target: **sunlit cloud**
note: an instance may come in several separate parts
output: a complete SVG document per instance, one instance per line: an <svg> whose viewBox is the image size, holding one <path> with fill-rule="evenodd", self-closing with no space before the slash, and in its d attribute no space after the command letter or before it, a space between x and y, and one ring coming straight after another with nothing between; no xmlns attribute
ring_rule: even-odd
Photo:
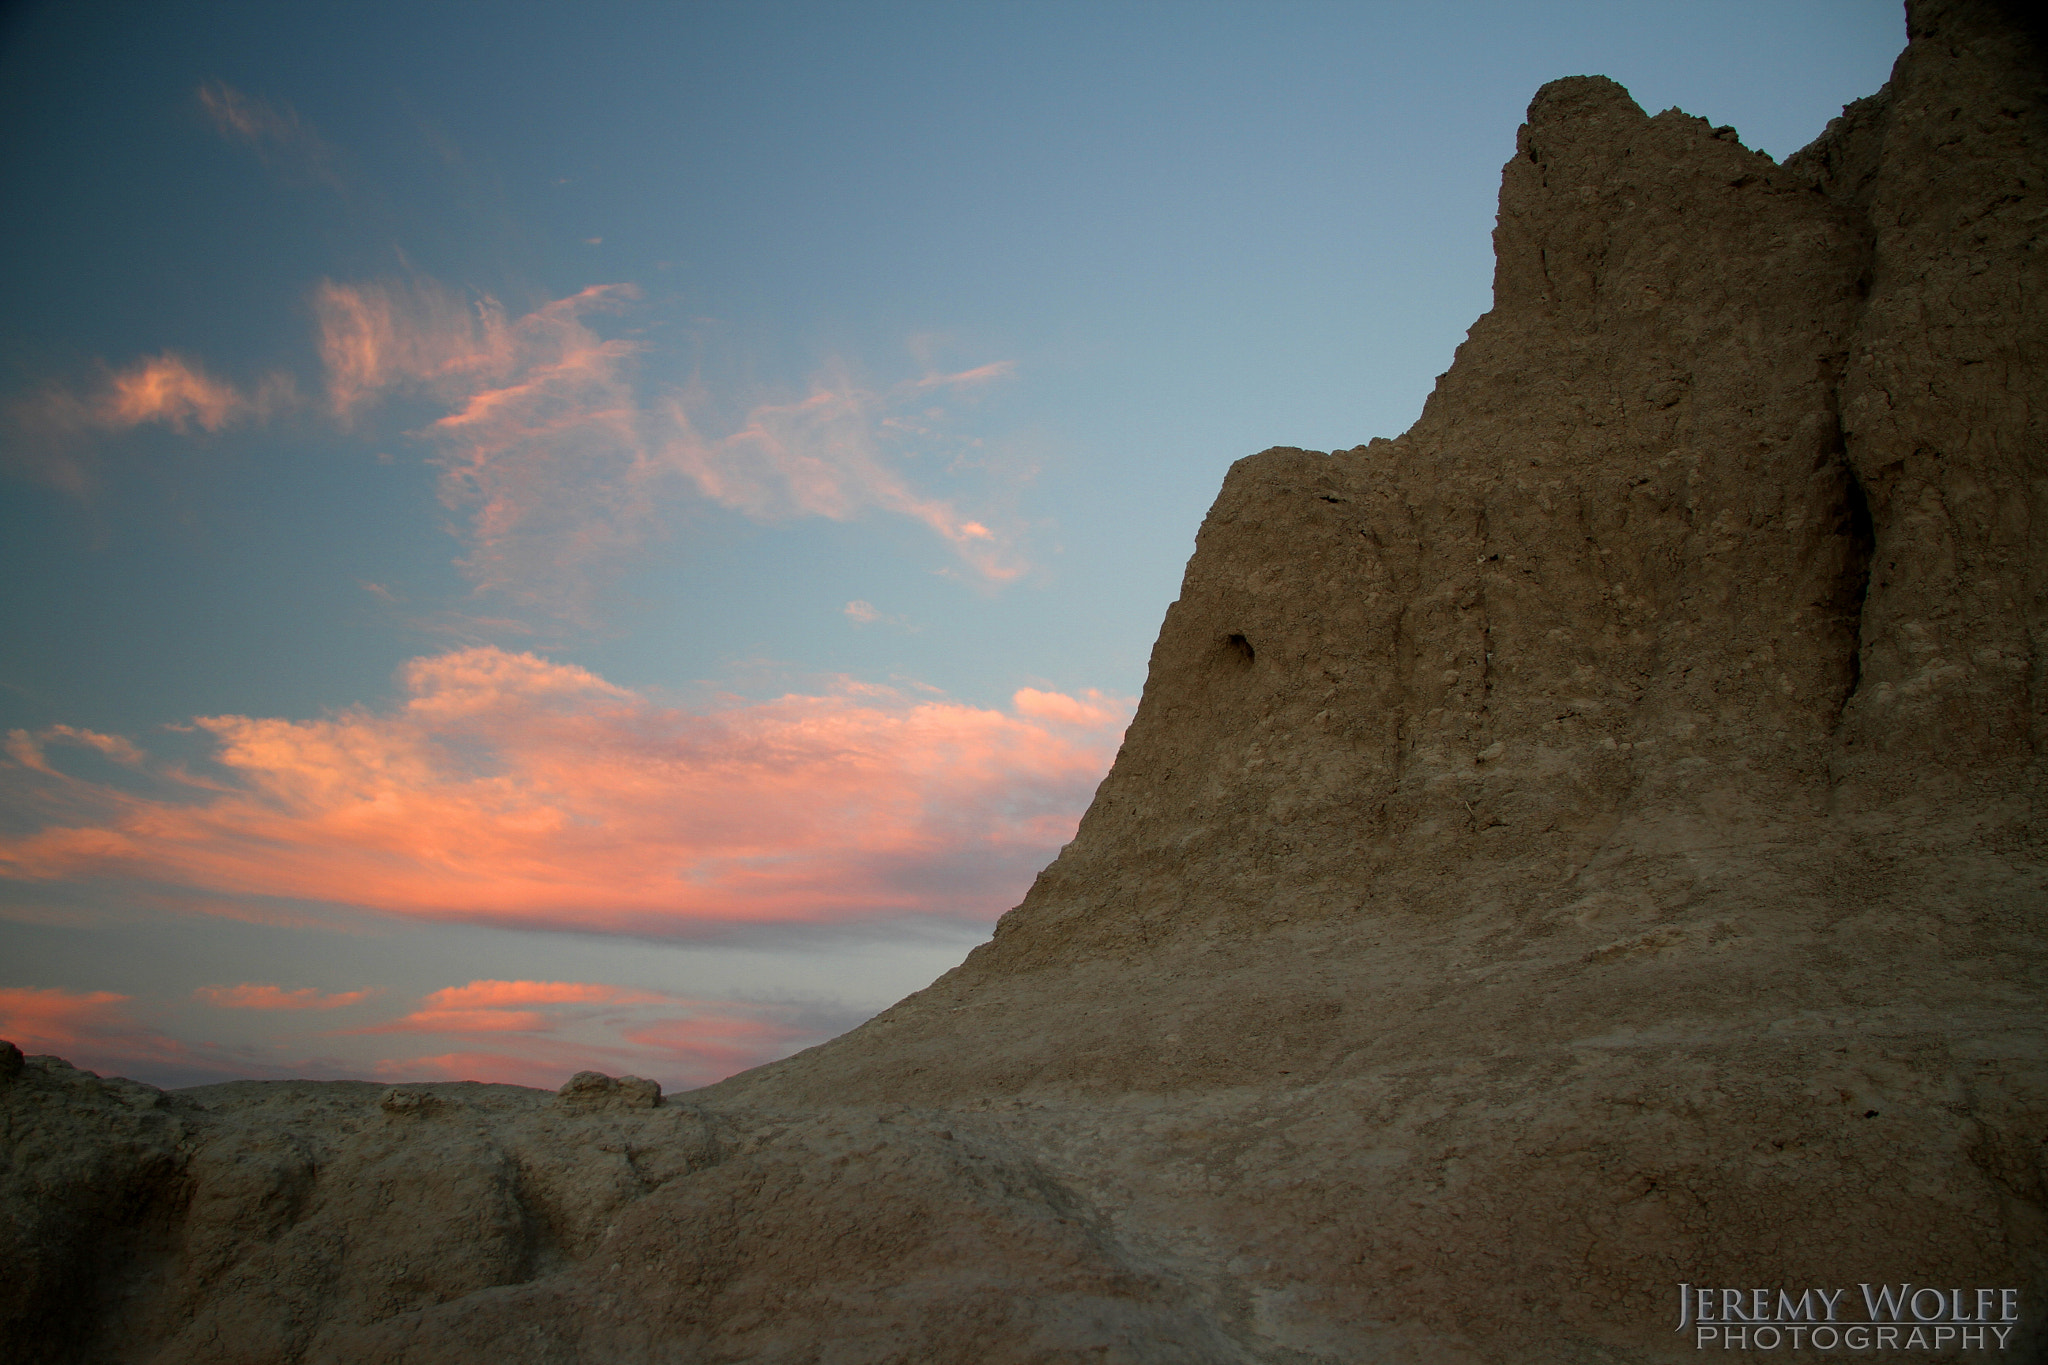
<svg viewBox="0 0 2048 1365"><path fill-rule="evenodd" d="M707 498L765 522L808 516L844 521L873 510L919 521L946 541L960 558L986 578L999 581L1018 577L1028 566L1008 539L947 501L919 492L887 456L884 444L899 435L926 435L945 412L928 409L912 422L897 413L906 400L934 387L973 386L1010 373L1007 362L957 374L929 376L890 393L859 386L840 372L822 375L803 399L756 404L734 430L713 438L699 429L697 413L711 404L701 388L675 396L667 402L668 431L664 454Z"/></svg>
<svg viewBox="0 0 2048 1365"><path fill-rule="evenodd" d="M215 435L235 426L264 422L298 404L296 385L288 374L275 371L247 390L209 374L200 364L168 351L118 369L104 367L97 383L78 390L52 380L32 394L9 402L5 413L14 438L0 443L0 469L84 499L99 485L99 463L92 448L105 437L153 425L185 435Z"/></svg>
<svg viewBox="0 0 2048 1365"><path fill-rule="evenodd" d="M115 876L209 893L350 906L405 917L611 933L690 935L741 924L830 923L923 916L986 922L1016 901L1032 875L1069 837L1118 744L1129 703L1026 689L1005 712L848 681L832 692L686 709L665 705L573 666L484 646L412 661L403 669L404 701L382 711L357 708L310 722L220 715L195 722L215 742L218 777L182 775L160 795L14 769L19 804L38 780L64 796L63 819L0 842L0 875L25 880Z"/></svg>
<svg viewBox="0 0 2048 1365"><path fill-rule="evenodd" d="M0 988L0 1036L32 1055L57 1055L76 1065L99 1070L124 1070L155 1065L219 1067L223 1064L216 1050L190 1045L136 1021L127 1012L131 997L110 991L76 992L53 988Z"/></svg>
<svg viewBox="0 0 2048 1365"><path fill-rule="evenodd" d="M395 398L423 400L440 413L409 434L427 448L464 553L457 563L477 592L563 621L587 621L596 592L664 529L677 501L691 493L765 523L813 516L843 522L878 513L906 518L931 530L976 574L992 583L1014 579L1029 568L1007 523L922 489L905 470L917 458L952 452L946 468L971 467L974 441L952 433L953 407L1014 373L1009 361L943 372L879 390L853 381L842 365L826 369L803 397L738 400L698 383L645 395L635 381L643 343L599 334L595 320L633 308L640 292L630 284L595 285L519 315L488 295L468 295L417 274L406 279L319 283L311 295L328 417L343 428L361 427ZM249 388L218 377L198 361L168 350L104 372L97 386L77 391L54 383L12 409L23 438L3 458L15 472L83 497L97 477L85 440L154 425L185 435L214 435L308 407L290 374L274 371ZM294 118L223 87L208 87L203 99L224 131L267 146L302 134Z"/></svg>
<svg viewBox="0 0 2048 1365"><path fill-rule="evenodd" d="M221 135L251 147L268 166L307 176L337 189L342 187L335 150L315 133L289 105L280 106L247 94L216 80L198 87L197 100Z"/></svg>
<svg viewBox="0 0 2048 1365"><path fill-rule="evenodd" d="M81 1041L96 1040L132 1026L117 1010L130 997L107 991L79 992L42 988L0 988L0 1036L14 1042L26 1052L49 1052L78 1045Z"/></svg>
<svg viewBox="0 0 2048 1365"><path fill-rule="evenodd" d="M331 411L347 423L391 393L422 393L440 401L447 413L414 434L432 445L443 505L464 514L462 569L476 587L569 618L587 613L589 594L657 528L661 472L651 464L641 433L642 418L627 370L638 348L629 341L602 338L588 325L591 314L620 310L638 295L630 285L595 286L514 319L492 298L467 299L429 281L323 284L313 298Z"/></svg>
<svg viewBox="0 0 2048 1365"><path fill-rule="evenodd" d="M110 760L131 767L140 766L148 756L128 739L59 723L33 733L20 729L10 729L0 747L15 763L41 773L58 775L46 759L45 748L52 743L69 744L95 751Z"/></svg>
<svg viewBox="0 0 2048 1365"><path fill-rule="evenodd" d="M516 318L491 297L466 298L429 280L322 284L314 296L330 409L348 423L392 393L428 393L449 410L417 434L435 446L444 504L467 515L465 570L478 587L574 617L590 588L661 527L661 506L683 487L762 522L812 516L844 521L876 510L927 525L985 578L1012 579L1026 567L1009 540L951 502L918 491L884 449L889 442L928 437L945 410L930 407L934 390L975 390L1010 374L1007 361L950 374L936 372L889 392L872 391L835 372L819 380L804 399L754 403L734 429L714 437L699 428L713 404L701 384L647 404L630 374L641 347L597 334L590 319L631 306L639 292L628 285L593 286ZM910 421L911 400L926 406Z"/></svg>
<svg viewBox="0 0 2048 1365"><path fill-rule="evenodd" d="M871 603L861 599L848 602L841 612L856 626L880 625L914 633L920 628L901 616L882 612Z"/></svg>
<svg viewBox="0 0 2048 1365"><path fill-rule="evenodd" d="M264 420L296 402L295 386L289 376L278 372L265 379L248 393L207 373L202 365L168 351L120 369L106 371L99 386L80 395L54 385L30 405L47 429L122 431L149 424L163 425L184 435L198 430L211 434L241 422Z"/></svg>
<svg viewBox="0 0 2048 1365"><path fill-rule="evenodd" d="M218 431L250 404L230 386L210 378L197 367L168 352L111 376L106 392L90 405L92 419L107 427L127 427L157 421L183 432L195 426L210 432Z"/></svg>
<svg viewBox="0 0 2048 1365"><path fill-rule="evenodd" d="M919 389L945 388L962 389L983 385L1011 377L1016 369L1013 361L999 361L955 373L932 372L915 381L912 387Z"/></svg>
<svg viewBox="0 0 2048 1365"><path fill-rule="evenodd" d="M879 391L852 381L841 366L822 373L804 397L735 403L696 384L646 397L635 384L642 343L599 334L593 322L634 307L640 292L630 284L596 285L519 315L488 295L469 296L416 274L407 279L319 283L311 295L328 417L346 429L362 425L394 398L425 400L441 413L409 434L426 446L464 552L457 564L477 591L563 621L587 621L596 592L658 534L679 497L690 492L764 523L811 516L846 522L875 512L907 518L933 531L973 572L990 581L1012 580L1028 568L1013 535L991 519L917 487L903 469L912 458L962 446L948 431L950 394L966 398L1013 373L1009 361L940 372ZM245 388L218 377L195 360L169 350L105 372L98 386L79 392L53 383L12 409L23 438L3 458L15 472L83 497L96 479L80 439L157 425L184 435L213 435L305 407L292 376L278 371ZM265 145L298 135L292 117L223 87L207 87L206 104L224 130ZM713 412L741 409L745 416L721 430Z"/></svg>
<svg viewBox="0 0 2048 1365"><path fill-rule="evenodd" d="M807 1024L726 1009L702 1009L682 1017L663 1019L624 1031L628 1041L668 1060L670 1065L706 1084L795 1051L798 1046L822 1042L856 1021L847 1019L822 1028L814 1021Z"/></svg>
<svg viewBox="0 0 2048 1365"><path fill-rule="evenodd" d="M242 1047L181 1039L134 1017L140 1001L112 991L73 991L51 988L0 988L0 1037L17 1044L25 1053L57 1056L73 1065L99 1073L132 1076L171 1086L221 1081L232 1077L334 1075L342 1071L330 1062L301 1058L286 1063L275 1048Z"/></svg>
<svg viewBox="0 0 2048 1365"><path fill-rule="evenodd" d="M1020 715L1040 720L1061 723L1091 729L1119 723L1128 715L1127 703L1090 688L1078 698L1063 693L1024 688L1014 694L1013 703Z"/></svg>
<svg viewBox="0 0 2048 1365"><path fill-rule="evenodd" d="M549 1031L563 1022L560 1016L531 1007L549 1005L630 1005L671 1002L672 996L593 983L481 980L435 992L424 999L420 1008L401 1018L354 1031L361 1033L448 1033L463 1034Z"/></svg>
<svg viewBox="0 0 2048 1365"><path fill-rule="evenodd" d="M312 301L330 405L336 416L346 421L395 390L422 389L454 403L506 379L516 368L516 346L504 307L488 296L471 298L425 278L416 279L349 284L325 281L315 288Z"/></svg>
<svg viewBox="0 0 2048 1365"><path fill-rule="evenodd" d="M234 986L210 986L197 988L194 997L216 1008L276 1011L329 1010L359 1004L380 994L376 988L328 994L312 987L289 990L273 985L247 983Z"/></svg>
<svg viewBox="0 0 2048 1365"><path fill-rule="evenodd" d="M470 1079L553 1087L575 1070L590 1068L647 1075L686 1085L706 1084L838 1033L854 1020L844 1013L766 1003L703 1001L597 983L481 980L431 993L414 1012L385 1024L346 1031L351 1035L401 1034L444 1035L492 1040L487 1046L377 1062L376 1074L395 1079Z"/></svg>

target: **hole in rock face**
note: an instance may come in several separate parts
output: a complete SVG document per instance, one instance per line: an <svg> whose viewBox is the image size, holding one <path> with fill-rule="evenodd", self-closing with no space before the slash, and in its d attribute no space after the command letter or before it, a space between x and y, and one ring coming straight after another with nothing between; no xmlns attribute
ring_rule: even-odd
<svg viewBox="0 0 2048 1365"><path fill-rule="evenodd" d="M1244 635L1233 633L1226 638L1224 650L1226 658L1243 667L1249 667L1255 659L1255 649Z"/></svg>

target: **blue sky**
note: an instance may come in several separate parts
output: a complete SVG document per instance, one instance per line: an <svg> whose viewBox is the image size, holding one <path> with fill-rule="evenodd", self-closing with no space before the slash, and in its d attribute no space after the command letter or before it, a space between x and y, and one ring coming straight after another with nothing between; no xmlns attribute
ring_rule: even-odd
<svg viewBox="0 0 2048 1365"><path fill-rule="evenodd" d="M1892 4L402 4L26 5L0 24L0 630L0 1037L163 1084L237 1075L471 1076L549 1085L584 1065L691 1085L830 1036L957 962L1065 839L1113 753L1200 518L1230 461L1273 444L1342 448L1405 429L1489 295L1494 194L1524 106L1545 79L1606 73L1653 112L1677 104L1781 158L1882 82L1905 34Z"/></svg>

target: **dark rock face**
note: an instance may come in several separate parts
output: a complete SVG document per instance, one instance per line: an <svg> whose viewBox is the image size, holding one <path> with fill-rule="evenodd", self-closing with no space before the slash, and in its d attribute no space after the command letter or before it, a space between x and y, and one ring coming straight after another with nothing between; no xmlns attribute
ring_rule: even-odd
<svg viewBox="0 0 2048 1365"><path fill-rule="evenodd" d="M1890 82L1782 167L1684 114L1644 115L1612 81L1576 77L1543 88L1503 176L1495 297L1411 432L1344 452L1267 451L1232 468L1161 632L1140 713L1076 840L964 966L841 1040L682 1099L590 1075L553 1096L490 1087L221 1086L167 1097L35 1059L0 1081L0 1345L28 1358L124 1361L1657 1361L1697 1354L1675 1322L1678 1285L2019 1287L2030 1318L2008 1349L2038 1351L2048 1278L2042 756L2048 737L2048 339L2043 332L2048 90L2036 38L1989 0L1929 0Z"/></svg>

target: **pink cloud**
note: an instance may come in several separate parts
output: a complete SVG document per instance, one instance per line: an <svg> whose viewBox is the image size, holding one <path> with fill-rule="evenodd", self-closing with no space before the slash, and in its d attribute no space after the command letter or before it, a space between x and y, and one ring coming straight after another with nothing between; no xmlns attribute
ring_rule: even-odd
<svg viewBox="0 0 2048 1365"><path fill-rule="evenodd" d="M250 145L267 165L295 171L339 189L342 183L335 169L336 154L288 104L282 108L217 81L200 86L196 93L200 105L223 136Z"/></svg>
<svg viewBox="0 0 2048 1365"><path fill-rule="evenodd" d="M712 404L700 386L648 402L632 382L641 344L598 334L593 319L631 307L640 292L630 284L596 285L518 316L489 295L469 296L420 276L404 280L320 283L311 294L330 417L347 428L396 394L427 398L443 412L412 435L429 445L443 505L463 518L455 528L466 549L458 564L476 588L567 620L587 618L592 593L661 528L665 501L684 488L761 521L817 516L844 521L878 511L924 524L980 575L995 582L1015 578L1027 568L1008 531L916 487L901 469L905 456L946 448L948 413L932 401L949 393L964 400L1013 372L1009 361L941 373L878 392L828 372L802 400L755 402L733 429L715 436L701 430ZM98 389L82 396L57 386L15 407L13 416L29 437L3 457L21 473L82 496L94 482L91 461L73 448L80 433L129 430L146 424L212 434L300 406L295 382L280 371L245 391L170 350L107 374ZM318 146L292 116L223 86L208 86L200 98L223 132L261 147Z"/></svg>
<svg viewBox="0 0 2048 1365"><path fill-rule="evenodd" d="M685 934L718 924L844 921L918 914L990 920L1016 900L1034 871L1068 838L1118 744L1128 704L1026 689L1010 713L850 683L827 695L795 695L693 710L663 705L574 666L489 647L412 660L401 673L406 698L383 712L359 708L310 722L219 715L195 723L215 740L224 779L157 798L74 780L62 783L66 819L0 842L0 874L24 880L113 875L219 895L271 897L361 907L400 916L619 933ZM93 819L76 816L89 796Z"/></svg>
<svg viewBox="0 0 2048 1365"><path fill-rule="evenodd" d="M75 1049L82 1043L94 1043L131 1026L118 1009L130 997L107 991L79 992L40 988L0 988L0 1038L7 1038L29 1053L60 1052Z"/></svg>
<svg viewBox="0 0 2048 1365"><path fill-rule="evenodd" d="M662 528L662 508L684 488L763 522L813 516L843 521L878 512L922 523L982 578L1003 582L1027 570L1010 531L916 486L902 470L907 457L976 445L948 433L947 394L962 401L1013 372L1007 361L873 390L831 370L801 399L752 403L735 427L716 436L703 429L712 404L701 385L647 401L633 384L641 343L599 335L593 320L631 307L640 292L630 284L595 285L517 316L489 295L469 296L417 275L411 279L319 284L311 294L329 416L344 427L357 425L395 394L429 399L442 413L412 434L430 448L441 502L460 517L461 569L476 588L564 620L587 619L593 594ZM277 371L248 390L216 377L197 362L168 351L107 372L98 388L83 395L58 386L13 407L26 438L0 458L27 476L84 497L95 481L92 460L76 448L82 435L161 425L183 434L215 434L302 406L294 380ZM223 86L208 86L200 98L223 132L259 147L319 147L293 116Z"/></svg>
<svg viewBox="0 0 2048 1365"><path fill-rule="evenodd" d="M426 997L419 1009L399 1019L353 1032L364 1033L536 1033L550 1031L565 1022L565 1017L520 1006L576 1004L629 1005L672 1002L672 996L593 983L478 980L466 986L440 990Z"/></svg>
<svg viewBox="0 0 2048 1365"><path fill-rule="evenodd" d="M212 433L219 430L247 404L232 387L209 378L201 369L168 352L111 375L107 392L92 406L94 419L110 427L130 427L155 420L184 432L194 425Z"/></svg>
<svg viewBox="0 0 2048 1365"><path fill-rule="evenodd" d="M871 603L858 599L847 602L841 613L857 626L880 625L909 633L917 633L922 629L902 616L882 612Z"/></svg>
<svg viewBox="0 0 2048 1365"><path fill-rule="evenodd" d="M1036 719L1089 728L1096 728L1121 722L1127 714L1127 705L1094 689L1089 689L1081 698L1030 688L1022 688L1013 695L1013 704L1019 714Z"/></svg>
<svg viewBox="0 0 2048 1365"><path fill-rule="evenodd" d="M915 382L913 388L924 389L940 387L949 388L958 388L982 385L1013 376L1015 369L1014 361L999 361L953 373L931 373Z"/></svg>
<svg viewBox="0 0 2048 1365"><path fill-rule="evenodd" d="M421 389L455 402L509 374L515 365L515 346L504 307L486 295L473 300L428 279L347 284L325 281L315 289L312 301L331 408L344 422L397 387Z"/></svg>
<svg viewBox="0 0 2048 1365"><path fill-rule="evenodd" d="M133 1020L126 1011L131 997L108 991L73 992L54 988L0 988L0 1037L13 1042L28 1054L54 1054L77 1066L101 1072L135 1073L168 1068L207 1072L246 1071L251 1061L208 1046L189 1044Z"/></svg>
<svg viewBox="0 0 2048 1365"><path fill-rule="evenodd" d="M118 432L154 423L187 435L196 430L214 434L239 422L264 420L296 401L291 377L280 372L266 377L252 393L209 375L201 365L168 351L117 370L107 370L98 389L81 396L55 386L16 414L48 434L89 428Z"/></svg>
<svg viewBox="0 0 2048 1365"><path fill-rule="evenodd" d="M493 1036L494 1046L376 1063L376 1074L393 1078L472 1079L554 1087L578 1069L596 1069L641 1074L687 1085L707 1084L831 1035L847 1021L797 1017L788 1006L693 1000L593 983L480 981L430 994L415 1013L386 1025L349 1031L353 1034L402 1033ZM579 1031L581 1038L554 1036Z"/></svg>
<svg viewBox="0 0 2048 1365"><path fill-rule="evenodd" d="M0 747L14 761L24 767L52 776L62 776L49 764L44 747L51 743L66 743L90 749L115 762L131 767L139 766L146 761L147 755L126 738L59 724L34 733L19 729L10 730Z"/></svg>
<svg viewBox="0 0 2048 1365"><path fill-rule="evenodd" d="M433 445L443 505L466 514L464 572L477 587L572 618L584 613L589 592L655 529L660 472L651 464L640 433L641 415L626 371L638 348L632 342L602 339L588 324L589 315L621 308L638 295L631 285L595 286L514 319L491 297L468 300L429 281L321 285L314 300L331 409L345 423L389 392L431 394L450 410L416 435Z"/></svg>
<svg viewBox="0 0 2048 1365"><path fill-rule="evenodd" d="M198 988L194 993L195 997L217 1008L249 1009L268 1011L322 1010L340 1008L360 1003L380 993L371 989L326 994L312 987L289 990L267 984L243 984L232 987L212 986Z"/></svg>
<svg viewBox="0 0 2048 1365"><path fill-rule="evenodd" d="M698 1084L707 1084L796 1050L795 1044L822 1041L829 1033L790 1022L727 1011L707 1011L680 1018L665 1019L626 1030L624 1036L640 1047L661 1055L690 1075L704 1077Z"/></svg>
<svg viewBox="0 0 2048 1365"><path fill-rule="evenodd" d="M885 456L884 443L891 436L929 437L943 410L927 410L916 423L893 415L902 400L932 386L984 382L1010 372L1007 361L955 376L933 376L884 394L854 384L842 374L827 374L799 401L758 403L734 431L713 439L699 431L693 413L708 405L701 389L669 399L664 459L688 477L705 497L765 522L812 515L842 522L874 509L924 523L982 576L999 581L1016 578L1028 567L1010 544L981 521L966 516L949 501L919 493Z"/></svg>
<svg viewBox="0 0 2048 1365"><path fill-rule="evenodd" d="M202 366L168 351L119 369L104 368L98 386L79 392L55 382L45 383L38 394L8 403L6 415L14 438L0 443L0 467L79 498L89 497L99 483L99 464L92 451L95 437L151 425L165 426L181 434L217 434L235 425L264 422L297 403L295 385L288 374L274 371L249 392L207 373Z"/></svg>

